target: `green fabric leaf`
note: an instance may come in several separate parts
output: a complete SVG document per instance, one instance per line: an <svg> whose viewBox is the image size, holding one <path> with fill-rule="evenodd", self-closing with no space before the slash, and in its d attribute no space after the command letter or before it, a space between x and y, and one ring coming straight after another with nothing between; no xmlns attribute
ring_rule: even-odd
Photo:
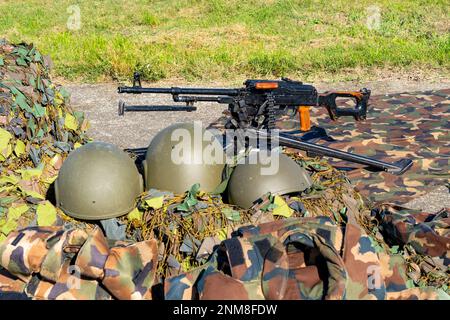
<svg viewBox="0 0 450 320"><path fill-rule="evenodd" d="M397 245L395 245L391 247L390 250L391 254L397 254L399 250L399 246Z"/></svg>
<svg viewBox="0 0 450 320"><path fill-rule="evenodd" d="M32 136L33 138L35 135L36 125L33 119L34 118L31 118L29 119L27 124L28 128L30 128Z"/></svg>
<svg viewBox="0 0 450 320"><path fill-rule="evenodd" d="M22 190L26 195L31 197L34 198L44 200L45 198L45 197L37 192L36 192L32 190L28 190L22 189Z"/></svg>
<svg viewBox="0 0 450 320"><path fill-rule="evenodd" d="M230 178L233 171L235 167L230 165L226 165L224 171L224 177L222 181L211 193L214 194L219 194L223 193L226 189Z"/></svg>
<svg viewBox="0 0 450 320"><path fill-rule="evenodd" d="M143 214L144 213L140 212L137 208L134 208L127 216L128 219L131 220L142 220Z"/></svg>
<svg viewBox="0 0 450 320"><path fill-rule="evenodd" d="M18 199L16 198L18 197L12 196L8 197L6 197L0 198L0 205L3 206L13 202Z"/></svg>
<svg viewBox="0 0 450 320"><path fill-rule="evenodd" d="M17 55L23 57L21 58L25 58L28 54L29 50L23 47L24 46L20 46L16 48L13 51L13 53L16 53Z"/></svg>
<svg viewBox="0 0 450 320"><path fill-rule="evenodd" d="M158 209L162 207L164 202L164 196L160 196L158 197L154 197L149 199L145 199L146 204L151 208Z"/></svg>
<svg viewBox="0 0 450 320"><path fill-rule="evenodd" d="M273 210L272 214L282 216L288 218L293 215L294 210L290 208L283 198L278 195L275 195L274 200L274 205L276 205L276 206Z"/></svg>
<svg viewBox="0 0 450 320"><path fill-rule="evenodd" d="M34 61L37 62L42 62L42 56L38 50L35 50L34 55Z"/></svg>
<svg viewBox="0 0 450 320"><path fill-rule="evenodd" d="M26 66L24 67L28 66L28 64L24 58L20 57L16 59L16 64L19 66Z"/></svg>
<svg viewBox="0 0 450 320"><path fill-rule="evenodd" d="M380 252L384 252L384 250L382 246L371 236L368 236L372 245L375 250L375 252L379 253Z"/></svg>
<svg viewBox="0 0 450 320"><path fill-rule="evenodd" d="M10 139L11 139L12 135L7 130L0 128L0 153L5 149L8 147Z"/></svg>
<svg viewBox="0 0 450 320"><path fill-rule="evenodd" d="M69 94L64 87L60 87L59 90L60 94L62 95L65 100L67 100L69 98Z"/></svg>
<svg viewBox="0 0 450 320"><path fill-rule="evenodd" d="M22 109L30 113L33 113L33 111L29 105L25 96L25 95L15 88L11 88L11 90L15 97L15 104L19 106Z"/></svg>
<svg viewBox="0 0 450 320"><path fill-rule="evenodd" d="M51 226L55 223L57 218L56 211L55 207L48 201L39 204L37 207L36 213L37 217L37 222L38 226Z"/></svg>
<svg viewBox="0 0 450 320"><path fill-rule="evenodd" d="M16 140L16 145L14 149L14 152L18 157L25 153L26 147L24 143L20 140Z"/></svg>
<svg viewBox="0 0 450 320"><path fill-rule="evenodd" d="M219 240L222 241L226 240L227 238L227 230L228 229L224 228L220 230L219 230L216 235Z"/></svg>
<svg viewBox="0 0 450 320"><path fill-rule="evenodd" d="M200 188L200 184L197 183L192 186L184 200L181 204L176 207L177 210L182 211L190 211L190 208L194 206L199 202L196 198Z"/></svg>
<svg viewBox="0 0 450 320"><path fill-rule="evenodd" d="M10 232L15 230L18 226L18 224L16 220L14 219L8 219L6 223L0 228L0 232L7 236Z"/></svg>
<svg viewBox="0 0 450 320"><path fill-rule="evenodd" d="M76 131L78 127L78 123L76 119L76 118L69 113L66 113L64 124L65 127L72 130Z"/></svg>
<svg viewBox="0 0 450 320"><path fill-rule="evenodd" d="M311 188L316 191L321 191L326 189L326 187L320 184L316 183L315 182Z"/></svg>
<svg viewBox="0 0 450 320"><path fill-rule="evenodd" d="M348 220L347 213L348 210L347 207L343 207L339 212L340 215L342 220L345 222L349 221Z"/></svg>
<svg viewBox="0 0 450 320"><path fill-rule="evenodd" d="M28 207L26 204L24 204L14 207L10 207L8 210L8 219L18 219L23 213L27 212L29 208Z"/></svg>
<svg viewBox="0 0 450 320"><path fill-rule="evenodd" d="M416 287L413 280L411 279L410 279L406 281L406 287L408 288L412 288Z"/></svg>
<svg viewBox="0 0 450 320"><path fill-rule="evenodd" d="M239 211L234 210L230 208L224 208L223 207L222 212L228 220L234 221L237 222L241 220L241 217Z"/></svg>
<svg viewBox="0 0 450 320"><path fill-rule="evenodd" d="M44 131L41 129L40 128L36 135L37 138L42 138L44 134Z"/></svg>
<svg viewBox="0 0 450 320"><path fill-rule="evenodd" d="M35 103L34 106L34 110L33 114L37 117L41 117L45 115L46 109L46 108L37 103Z"/></svg>
<svg viewBox="0 0 450 320"><path fill-rule="evenodd" d="M4 65L4 61L2 57L0 57L0 66L3 66Z"/></svg>
<svg viewBox="0 0 450 320"><path fill-rule="evenodd" d="M16 201L17 199L17 197L11 196L12 197L8 197L0 198L0 205L3 206L11 203L12 202Z"/></svg>
<svg viewBox="0 0 450 320"><path fill-rule="evenodd" d="M319 171L325 171L329 169L329 167L320 165L321 164L315 163L311 163L310 165L314 170Z"/></svg>
<svg viewBox="0 0 450 320"><path fill-rule="evenodd" d="M337 222L341 221L340 220L340 215L336 212L335 211L330 209L330 210L333 214L334 220Z"/></svg>

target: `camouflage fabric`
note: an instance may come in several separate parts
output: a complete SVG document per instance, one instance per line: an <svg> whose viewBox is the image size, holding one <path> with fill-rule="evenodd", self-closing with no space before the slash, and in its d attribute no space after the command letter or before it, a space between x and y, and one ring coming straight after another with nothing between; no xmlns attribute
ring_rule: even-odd
<svg viewBox="0 0 450 320"><path fill-rule="evenodd" d="M430 286L436 288L440 288L448 294L450 294L450 272L449 263L450 241L448 208L436 213L429 213L408 209L390 204L385 204L379 208L372 210L372 215L375 223L367 229L378 230L377 233L382 235L383 242L389 245L389 250L401 256L407 263L407 274L408 282L422 288Z"/></svg>
<svg viewBox="0 0 450 320"><path fill-rule="evenodd" d="M445 265L450 265L450 218L448 210L444 209L437 213L433 214L426 213L415 210L410 210L400 207L386 204L377 210L380 217L380 230L385 235L384 239L392 245L401 245L410 244L418 253L434 257L438 257L442 258Z"/></svg>
<svg viewBox="0 0 450 320"><path fill-rule="evenodd" d="M401 254L388 254L379 251L375 242L358 224L358 217L350 213L345 227L341 228L328 217L302 218L293 218L264 223L257 226L240 227L236 236L222 242L212 255L208 263L187 273L166 279L165 284L165 299L172 299L398 299L450 299L445 291L428 286L411 288L407 272L407 263Z"/></svg>
<svg viewBox="0 0 450 320"><path fill-rule="evenodd" d="M359 154L390 162L405 157L411 158L414 162L413 167L401 176L397 176L383 172L371 172L361 169L361 165L330 159L331 164L349 169L347 176L354 183L361 194L376 202L393 201L399 204L407 202L413 198L424 194L436 186L443 184L450 180L450 144L450 125L448 121L448 115L450 111L450 89L432 91L371 96L367 117L366 121L356 122L350 117L343 117L333 122L324 108L311 108L311 119L313 124L324 128L328 134L337 141L322 141L316 142L334 148ZM279 129L297 134L300 126L297 116L293 117L285 115L279 118L276 125ZM219 129L224 127L227 115L214 122L211 126Z"/></svg>
<svg viewBox="0 0 450 320"><path fill-rule="evenodd" d="M0 265L7 270L8 274L0 276L0 290L5 291L25 292L29 296L36 299L151 299L151 288L154 284L157 265L157 247L156 240L150 240L136 243L120 241L116 241L110 245L100 229L96 228L89 234L83 230L77 229L65 230L61 227L31 227L18 231L12 232L0 247ZM16 280L21 279L22 284Z"/></svg>

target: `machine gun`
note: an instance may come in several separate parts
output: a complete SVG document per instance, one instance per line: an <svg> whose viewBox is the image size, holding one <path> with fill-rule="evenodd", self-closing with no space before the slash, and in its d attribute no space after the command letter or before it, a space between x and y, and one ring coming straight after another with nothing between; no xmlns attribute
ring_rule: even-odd
<svg viewBox="0 0 450 320"><path fill-rule="evenodd" d="M146 88L142 87L139 73L134 73L133 86L129 87L119 87L117 92L122 93L137 94L148 93L171 94L174 102L182 102L186 105L150 105L128 106L122 100L119 104L119 115L123 115L127 111L196 111L194 103L201 101L214 102L228 105L231 116L225 128L230 129L244 129L248 128L263 129L274 129L277 116L281 114L289 114L294 115L298 112L300 116L300 131L305 132L309 131L311 127L309 112L309 106L320 106L326 108L331 119L335 120L342 116L353 116L356 121L366 119L368 101L370 96L370 90L364 88L359 91L332 91L319 94L314 86L284 78L277 80L246 80L243 88L181 88L177 87L165 88ZM338 98L351 98L355 103L354 108L339 108L336 102Z"/></svg>
<svg viewBox="0 0 450 320"><path fill-rule="evenodd" d="M171 94L175 102L184 102L186 106L149 105L127 106L123 101L119 102L119 115L123 116L125 112L135 111L195 111L194 102L205 101L227 104L231 116L225 128L230 129L241 129L252 131L261 136L265 136L271 139L271 130L275 128L275 122L278 115L292 112L300 114L300 132L309 133L311 129L309 110L310 106L322 106L326 108L331 119L335 120L342 116L353 116L357 122L366 118L368 101L370 94L370 90L364 88L359 91L333 91L319 94L315 87L285 78L276 81L266 80L247 80L242 88L180 88L176 87L166 88L150 88L142 87L139 73L135 73L132 87L119 87L117 92L135 94L148 93ZM412 165L412 160L404 158L392 163L386 162L316 144L290 134L282 133L277 137L279 145L306 151L310 154L326 156L365 165L372 169L384 171L399 175L408 170ZM354 99L355 103L354 108L343 108L337 106L336 100L341 97ZM145 152L144 148L127 150L141 155Z"/></svg>

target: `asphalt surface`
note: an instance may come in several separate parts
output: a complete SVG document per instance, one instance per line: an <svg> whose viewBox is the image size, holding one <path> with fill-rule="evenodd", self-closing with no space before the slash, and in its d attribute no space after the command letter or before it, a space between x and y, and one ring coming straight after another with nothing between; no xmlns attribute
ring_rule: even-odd
<svg viewBox="0 0 450 320"><path fill-rule="evenodd" d="M118 104L119 100L125 101L127 105L142 104L175 105L170 95L147 94L135 95L117 93L117 84L97 84L93 85L85 84L77 85L69 84L65 86L71 94L71 104L74 109L85 112L91 124L88 134L94 139L115 144L122 148L146 147L158 131L176 122L184 122L201 121L205 126L219 118L226 109L226 105L211 103L196 103L197 111L189 112L129 112L122 116L118 116ZM328 84L324 83L314 84L319 91L332 90L350 90L365 87L372 89L372 95L403 92L412 92L446 88L450 87L450 81L442 81L433 83L417 81L394 80L392 81L374 81L363 83L348 82ZM409 202L405 205L414 209L419 209L430 212L435 212L445 207L450 208L450 192L446 186L442 186L428 194ZM210 87L217 87L217 85L207 84L201 84L195 86ZM150 86L170 86L171 84L163 83L161 84L153 84ZM183 86L176 82L175 86Z"/></svg>

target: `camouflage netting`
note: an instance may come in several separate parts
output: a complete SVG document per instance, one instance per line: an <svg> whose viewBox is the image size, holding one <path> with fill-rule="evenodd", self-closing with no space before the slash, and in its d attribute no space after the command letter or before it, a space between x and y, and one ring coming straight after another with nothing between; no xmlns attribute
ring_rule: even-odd
<svg viewBox="0 0 450 320"><path fill-rule="evenodd" d="M49 73L50 61L39 53L34 46L25 44L13 45L0 39L0 214L0 241L3 241L8 234L19 226L24 227L30 225L45 225L56 221L56 209L45 199L50 186L57 176L58 171L69 152L87 142L86 132L88 124L82 113L74 111L68 105L68 94L63 88L51 82Z"/></svg>
<svg viewBox="0 0 450 320"><path fill-rule="evenodd" d="M71 110L64 90L50 81L48 63L32 45L11 45L3 41L0 45L0 272L0 291L24 292L33 299L102 299L205 298L227 299L227 292L238 298L363 299L449 298L449 240L450 221L447 210L434 214L420 213L387 204L373 208L355 189L342 171L337 170L324 159L305 157L291 149L283 151L310 173L314 184L302 193L285 196L266 194L248 211L226 204L219 195L204 193L198 183L182 194L151 190L142 194L136 201L136 208L124 216L92 223L71 219L52 204L51 185L68 153L88 141L86 136L87 122L82 114ZM273 265L280 255L271 256L268 267L265 255L269 243L278 247L277 238L286 231L300 235L294 240L300 243L305 253L295 253L286 273L286 261ZM328 281L333 284L325 295L326 286L315 268L315 263L322 263L319 255L334 266ZM381 286L374 289L368 283L367 267L376 267L382 270ZM81 273L79 287L70 287L73 271ZM267 271L279 271L286 276L288 286L276 276L268 276ZM219 265L224 253L230 264ZM281 297L279 286L285 289Z"/></svg>

